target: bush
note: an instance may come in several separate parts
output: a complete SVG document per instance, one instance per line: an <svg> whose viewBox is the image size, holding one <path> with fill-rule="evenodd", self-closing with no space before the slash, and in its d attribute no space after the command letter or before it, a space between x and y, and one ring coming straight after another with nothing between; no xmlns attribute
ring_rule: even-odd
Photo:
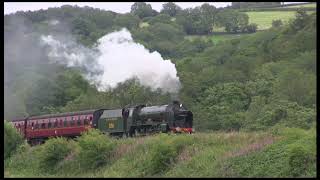
<svg viewBox="0 0 320 180"><path fill-rule="evenodd" d="M176 158L186 146L193 144L195 139L191 136L187 135L183 135L173 136L166 134L161 134L158 139L151 144L150 153L151 151L150 156L151 158L147 161L145 162L151 162L150 166L149 164L150 171L148 171L152 174L158 174L162 173L166 171L170 168L170 166L174 164L176 160Z"/></svg>
<svg viewBox="0 0 320 180"><path fill-rule="evenodd" d="M49 173L53 172L56 168L58 163L62 161L74 148L75 143L71 141L64 138L53 138L48 140L45 144L40 147L39 158L40 161L39 164L41 168L44 172L49 172Z"/></svg>
<svg viewBox="0 0 320 180"><path fill-rule="evenodd" d="M4 159L9 158L21 143L22 145L23 139L23 138L12 125L10 122L4 121Z"/></svg>
<svg viewBox="0 0 320 180"><path fill-rule="evenodd" d="M282 19L277 19L279 20L273 20L272 23L272 27L277 28L283 25L282 21L280 20Z"/></svg>
<svg viewBox="0 0 320 180"><path fill-rule="evenodd" d="M14 176L19 177L32 177L37 176L40 174L39 169L39 158L38 158L40 146L38 146L31 148L29 144L25 142L18 147L14 154L7 159L5 161L5 170L9 171L14 172Z"/></svg>
<svg viewBox="0 0 320 180"><path fill-rule="evenodd" d="M305 147L299 144L294 144L290 147L288 148L289 160L289 168L292 175L292 176L296 177L300 176L304 176L309 168L308 167L311 162L312 164L316 162L312 160L314 159L312 153Z"/></svg>
<svg viewBox="0 0 320 180"><path fill-rule="evenodd" d="M257 24L253 23L252 23L246 26L246 32L253 33L257 31Z"/></svg>
<svg viewBox="0 0 320 180"><path fill-rule="evenodd" d="M107 163L110 158L115 146L115 142L114 142L108 137L100 132L99 130L95 129L91 129L90 131L86 132L81 136L76 140L78 140L79 148L79 159L81 167L86 168L95 168Z"/></svg>
<svg viewBox="0 0 320 180"><path fill-rule="evenodd" d="M151 162L149 167L150 169L149 173L151 174L155 174L160 173L166 170L169 166L169 165L173 164L174 160L174 159L177 155L177 153L174 147L167 143L161 143L157 144L154 144L151 148L151 157L149 161L146 162Z"/></svg>

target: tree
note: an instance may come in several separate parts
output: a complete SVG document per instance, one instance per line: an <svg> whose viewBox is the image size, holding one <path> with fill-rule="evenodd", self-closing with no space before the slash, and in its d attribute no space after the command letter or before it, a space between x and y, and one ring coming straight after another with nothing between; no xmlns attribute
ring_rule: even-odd
<svg viewBox="0 0 320 180"><path fill-rule="evenodd" d="M242 113L249 107L250 101L250 97L246 91L246 89L244 85L240 83L222 83L211 87L206 90L203 94L203 100L197 105L202 109L196 116L204 122L204 125L209 126L213 129L217 130L222 129L226 130L229 129L239 130L241 128L244 117Z"/></svg>
<svg viewBox="0 0 320 180"><path fill-rule="evenodd" d="M181 7L180 7L174 3L173 2L169 2L167 3L166 3L161 6L163 6L163 10L162 8L161 13L166 14L172 17L175 16L182 10Z"/></svg>
<svg viewBox="0 0 320 180"><path fill-rule="evenodd" d="M4 159L6 159L12 155L23 142L24 140L20 133L18 132L16 128L14 128L11 122L4 121L4 142L3 146L4 144L3 150L4 148Z"/></svg>
<svg viewBox="0 0 320 180"><path fill-rule="evenodd" d="M52 107L59 108L65 106L67 102L72 100L84 93L86 93L89 88L89 83L77 72L71 70L69 71L63 71L59 73L54 77L50 79L44 78L38 81L38 83L34 86L32 91L27 95L26 102L27 112L33 115L35 114L52 113L52 111L58 110Z"/></svg>
<svg viewBox="0 0 320 180"><path fill-rule="evenodd" d="M273 20L272 23L272 27L277 28L283 25L282 21L280 20L282 19L277 19L279 20Z"/></svg>
<svg viewBox="0 0 320 180"><path fill-rule="evenodd" d="M165 14L160 14L154 17L149 18L148 23L151 25L158 23L171 24L173 24L172 20L171 22L171 17L169 15Z"/></svg>
<svg viewBox="0 0 320 180"><path fill-rule="evenodd" d="M197 8L189 8L182 11L176 18L177 23L181 25L184 29L184 31L188 34L207 34L211 32L212 30L212 24L210 18L208 20L204 19L208 17L204 16L203 16L201 12L202 12L200 7L195 7Z"/></svg>
<svg viewBox="0 0 320 180"><path fill-rule="evenodd" d="M253 33L257 31L257 24L253 23L250 24L245 27L244 33L245 32Z"/></svg>
<svg viewBox="0 0 320 180"><path fill-rule="evenodd" d="M130 30L138 27L139 25L139 21L140 21L138 17L128 13L128 14L121 15L117 15L115 19L115 25L117 25L121 27L125 27L129 29Z"/></svg>
<svg viewBox="0 0 320 180"><path fill-rule="evenodd" d="M299 8L296 12L296 17L292 23L291 22L291 27L296 31L297 31L303 28L307 24L309 16L303 8Z"/></svg>
<svg viewBox="0 0 320 180"><path fill-rule="evenodd" d="M215 20L215 18L217 11L215 7L216 6L212 6L207 3L204 3L200 8L202 19L208 28L211 27L212 30ZM208 31L210 32L213 30Z"/></svg>
<svg viewBox="0 0 320 180"><path fill-rule="evenodd" d="M224 26L226 31L229 32L235 32L233 33L239 32L243 32L245 29L247 27L249 18L247 14L239 12L232 10L223 10L217 14L217 24L221 26Z"/></svg>
<svg viewBox="0 0 320 180"><path fill-rule="evenodd" d="M141 20L142 19L145 17L154 16L155 14L155 13L150 4L146 4L145 2L135 2L131 7L131 13L138 16Z"/></svg>
<svg viewBox="0 0 320 180"><path fill-rule="evenodd" d="M296 102L300 105L306 106L311 108L314 103L315 105L316 95L316 76L313 74L304 72L303 70L295 69L287 69L280 73L278 82L276 84L276 89L281 98L284 99L291 101Z"/></svg>

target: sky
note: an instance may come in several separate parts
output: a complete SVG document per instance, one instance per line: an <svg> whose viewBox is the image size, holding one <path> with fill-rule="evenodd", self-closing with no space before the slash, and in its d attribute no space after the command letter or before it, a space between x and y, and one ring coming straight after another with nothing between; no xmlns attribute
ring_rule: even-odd
<svg viewBox="0 0 320 180"><path fill-rule="evenodd" d="M110 10L119 13L125 13L130 12L131 7L134 2L4 2L4 12L5 16L7 14L14 13L18 11L34 11L42 9L45 10L49 8L50 7L60 7L63 5L76 5L80 7L89 6L89 7L98 8L105 10ZM200 6L205 2L176 2L177 5L184 9L192 7ZM153 9L159 12L162 8L162 4L167 3L165 2L146 2L151 5ZM231 5L231 2L207 2L210 4L215 6L216 7L225 7ZM285 4L290 3L290 2L286 2ZM293 3L299 3L297 2L292 2Z"/></svg>

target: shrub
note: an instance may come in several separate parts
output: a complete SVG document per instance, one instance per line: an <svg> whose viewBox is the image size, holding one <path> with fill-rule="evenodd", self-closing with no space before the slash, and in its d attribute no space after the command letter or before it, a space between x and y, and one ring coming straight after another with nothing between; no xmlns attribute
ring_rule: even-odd
<svg viewBox="0 0 320 180"><path fill-rule="evenodd" d="M147 175L155 175L157 176L164 173L165 172L174 164L178 155L182 150L185 146L192 144L194 141L193 137L183 135L173 136L166 134L160 134L157 138L152 141L148 143L148 150L146 150L147 157L141 162L143 163L139 163L139 166L142 166L142 170L147 173L145 174Z"/></svg>
<svg viewBox="0 0 320 180"><path fill-rule="evenodd" d="M289 167L291 175L295 177L302 176L306 174L306 172L309 168L308 169L309 164L313 162L313 156L312 154L306 147L299 144L293 144L288 148L289 160Z"/></svg>
<svg viewBox="0 0 320 180"><path fill-rule="evenodd" d="M109 138L96 129L91 129L90 131L86 132L81 136L78 138L79 150L79 160L82 168L95 168L107 163L110 158L115 146L115 142L114 142Z"/></svg>
<svg viewBox="0 0 320 180"><path fill-rule="evenodd" d="M257 31L257 26L258 28L257 24L253 23L252 23L248 25L243 28L243 32L253 33Z"/></svg>
<svg viewBox="0 0 320 180"><path fill-rule="evenodd" d="M272 23L272 27L277 28L283 25L282 21L280 20L282 19L277 19L279 20L273 20Z"/></svg>
<svg viewBox="0 0 320 180"><path fill-rule="evenodd" d="M39 169L39 162L38 153L40 145L32 148L31 149L30 145L25 142L18 147L14 154L5 160L5 170L9 171L14 172L14 176L20 176L24 177L37 176L40 174Z"/></svg>
<svg viewBox="0 0 320 180"><path fill-rule="evenodd" d="M10 122L4 121L4 159L9 158L21 143L22 145L23 139L23 138L11 124Z"/></svg>
<svg viewBox="0 0 320 180"><path fill-rule="evenodd" d="M154 174L161 173L161 172L166 170L169 166L171 164L174 162L174 158L176 157L177 153L174 147L169 144L165 143L161 143L159 144L154 144L151 148L151 159L147 162L151 162L149 168L150 168L150 172L148 173Z"/></svg>
<svg viewBox="0 0 320 180"><path fill-rule="evenodd" d="M75 143L71 141L73 140L68 140L64 138L53 138L48 140L45 144L40 147L41 148L39 152L39 158L40 162L39 163L41 170L42 170L49 173L54 171L58 163L62 161L74 148Z"/></svg>

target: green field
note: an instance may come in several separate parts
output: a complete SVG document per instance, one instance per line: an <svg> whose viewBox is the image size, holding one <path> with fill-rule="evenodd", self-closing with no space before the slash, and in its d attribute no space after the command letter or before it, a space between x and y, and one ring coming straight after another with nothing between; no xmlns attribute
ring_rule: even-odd
<svg viewBox="0 0 320 180"><path fill-rule="evenodd" d="M310 4L299 5L293 6L286 6L281 8L297 8L304 7L306 8L309 7L307 8L312 7L316 8L316 3L314 3Z"/></svg>
<svg viewBox="0 0 320 180"><path fill-rule="evenodd" d="M272 21L275 20L280 19L284 23L288 23L289 20L295 17L295 11L259 11L257 12L253 11L251 12L245 12L249 17L249 23L256 23L258 26L258 30L264 30L268 29L273 26L272 25ZM213 41L216 42L218 41L227 39L232 38L237 35L220 35L216 38L213 38ZM316 6L315 2L314 4L309 4L293 6L284 7L282 8L287 8L306 7L316 7ZM224 27L220 27L214 26L213 28L213 32L226 32ZM146 22L142 22L139 26L140 28L147 27L150 25ZM310 14L314 12L315 11L307 11L308 14ZM173 21L176 19L172 19Z"/></svg>
<svg viewBox="0 0 320 180"><path fill-rule="evenodd" d="M249 23L256 23L258 26L258 30L264 30L269 28L272 27L272 21L275 20L279 19L282 20L283 23L288 23L289 20L295 17L295 11L267 11L263 12L245 12L248 14L249 18ZM315 11L307 11L308 14L310 14L314 12Z"/></svg>
<svg viewBox="0 0 320 180"><path fill-rule="evenodd" d="M217 43L222 41L229 40L245 36L249 36L251 34L220 34L222 35L218 34L216 35L212 35L208 36L206 35L201 36L197 35L193 35L185 36L185 38L191 40L191 41L196 38L200 38L204 40L210 40L214 43L217 44Z"/></svg>
<svg viewBox="0 0 320 180"><path fill-rule="evenodd" d="M294 18L295 14L295 11L267 11L265 12L245 12L248 14L249 18L249 23L256 23L258 26L258 30L264 30L270 28L272 25L272 21L277 19L281 19L283 23L286 23L290 20L288 19Z"/></svg>
<svg viewBox="0 0 320 180"><path fill-rule="evenodd" d="M143 22L139 24L140 29L141 28L148 27L150 25L146 22Z"/></svg>

